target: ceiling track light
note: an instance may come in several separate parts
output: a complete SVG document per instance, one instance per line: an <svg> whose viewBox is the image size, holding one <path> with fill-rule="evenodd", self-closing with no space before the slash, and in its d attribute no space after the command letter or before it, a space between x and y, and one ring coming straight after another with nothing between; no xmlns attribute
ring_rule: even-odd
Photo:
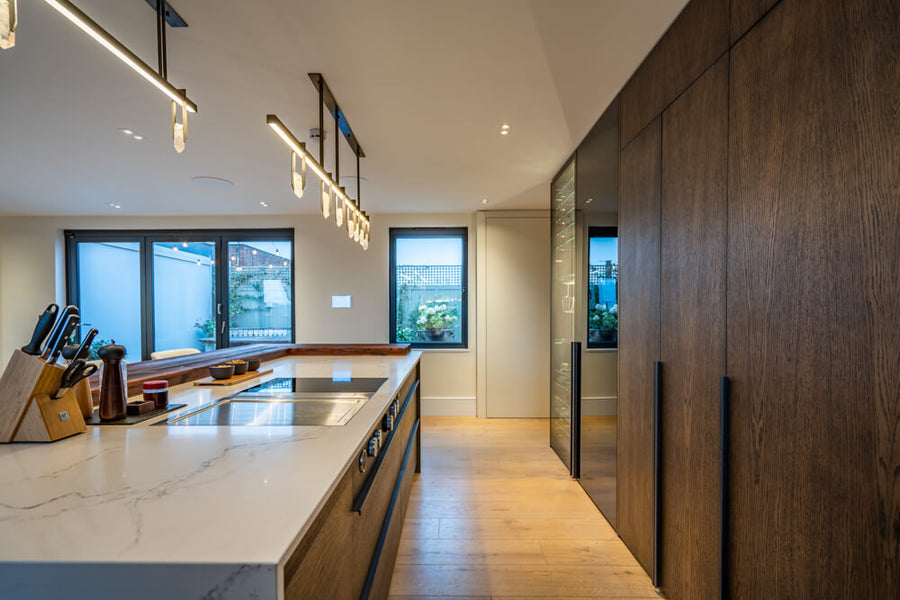
<svg viewBox="0 0 900 600"><path fill-rule="evenodd" d="M15 46L15 33L17 25L17 0L0 0L0 49L8 49Z"/></svg>
<svg viewBox="0 0 900 600"><path fill-rule="evenodd" d="M166 18L167 6L164 0L155 1L157 16L157 32L159 72L155 71L68 0L44 0L52 7L145 79L172 100L172 132L174 146L178 152L182 152L187 138L187 112L196 113L198 109L196 104L187 97L186 90L176 88L167 81ZM176 120L177 106L181 106L181 123Z"/></svg>
<svg viewBox="0 0 900 600"><path fill-rule="evenodd" d="M305 172L307 166L317 175L321 182L320 197L322 216L328 220L333 206L335 223L338 227L346 227L349 238L360 245L364 250L368 250L370 225L368 215L360 209L360 181L359 172L360 158L365 156L345 118L320 74L309 74L319 93L319 160L314 159L305 146L283 123L275 114L267 114L266 123L282 140L291 151L292 187L296 196L301 199L306 182ZM335 130L341 132L347 140L356 157L357 177L357 199L353 200L338 183L340 176L339 136L335 134L335 172L333 176L324 169L324 118L324 109L326 104L335 121ZM301 175L297 174L297 160L301 163Z"/></svg>

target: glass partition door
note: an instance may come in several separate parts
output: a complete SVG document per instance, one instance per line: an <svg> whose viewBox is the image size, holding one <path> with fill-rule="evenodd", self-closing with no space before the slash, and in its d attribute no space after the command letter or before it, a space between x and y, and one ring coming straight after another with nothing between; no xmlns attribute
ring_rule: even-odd
<svg viewBox="0 0 900 600"><path fill-rule="evenodd" d="M551 371L550 444L566 466L572 470L572 425L571 402L573 381L572 344L575 337L576 280L575 171L574 157L563 169L553 182L551 188L552 199L551 300Z"/></svg>
<svg viewBox="0 0 900 600"><path fill-rule="evenodd" d="M227 333L228 345L232 346L266 342L290 342L292 338L293 305L291 301L292 293L292 243L288 241L240 241L228 241L228 318L223 333Z"/></svg>

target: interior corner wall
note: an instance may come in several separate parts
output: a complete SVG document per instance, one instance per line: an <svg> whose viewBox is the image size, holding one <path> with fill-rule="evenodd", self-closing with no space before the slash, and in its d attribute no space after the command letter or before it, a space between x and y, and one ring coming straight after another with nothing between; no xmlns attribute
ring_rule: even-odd
<svg viewBox="0 0 900 600"><path fill-rule="evenodd" d="M372 237L369 250L365 251L347 239L346 234L318 215L283 215L208 217L74 217L58 216L38 217L0 216L0 367L5 364L14 349L28 343L38 315L51 302L65 304L65 254L64 229L126 229L130 230L185 229L294 228L296 342L303 343L367 342L386 343L389 338L388 231L390 227L469 227L469 348L465 350L427 350L422 359L423 413L474 416L476 400L475 269L476 260L474 212L448 214L388 214L372 216ZM351 309L331 309L331 295L353 295Z"/></svg>

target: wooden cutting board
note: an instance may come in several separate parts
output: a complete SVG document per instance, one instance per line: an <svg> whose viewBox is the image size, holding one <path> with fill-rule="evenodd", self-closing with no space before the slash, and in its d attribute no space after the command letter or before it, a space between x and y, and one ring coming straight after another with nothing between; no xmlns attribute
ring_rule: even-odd
<svg viewBox="0 0 900 600"><path fill-rule="evenodd" d="M227 379L215 379L210 377L194 381L193 386L229 386L257 378L273 372L273 368L265 370L250 372L240 375L233 376Z"/></svg>

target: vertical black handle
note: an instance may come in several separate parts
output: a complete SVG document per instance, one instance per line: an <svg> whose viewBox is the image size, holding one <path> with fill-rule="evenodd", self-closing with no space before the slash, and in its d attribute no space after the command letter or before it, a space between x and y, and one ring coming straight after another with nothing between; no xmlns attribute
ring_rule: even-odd
<svg viewBox="0 0 900 600"><path fill-rule="evenodd" d="M720 589L720 596L723 600L729 597L729 579L730 575L728 550L729 544L728 510L729 500L729 479L728 460L729 448L728 444L729 436L729 379L723 376L720 381L721 461L721 527L720 554L721 560Z"/></svg>
<svg viewBox="0 0 900 600"><path fill-rule="evenodd" d="M581 429L580 425L581 419L581 383L582 361L581 342L571 342L571 362L572 366L570 423L571 427L570 470L571 476L576 479L580 477L580 435Z"/></svg>
<svg viewBox="0 0 900 600"><path fill-rule="evenodd" d="M661 413L662 391L662 362L656 361L653 367L654 391L653 414L653 507L654 554L652 574L652 584L658 588L660 583L661 538L660 534L661 520L660 484L661 462Z"/></svg>

